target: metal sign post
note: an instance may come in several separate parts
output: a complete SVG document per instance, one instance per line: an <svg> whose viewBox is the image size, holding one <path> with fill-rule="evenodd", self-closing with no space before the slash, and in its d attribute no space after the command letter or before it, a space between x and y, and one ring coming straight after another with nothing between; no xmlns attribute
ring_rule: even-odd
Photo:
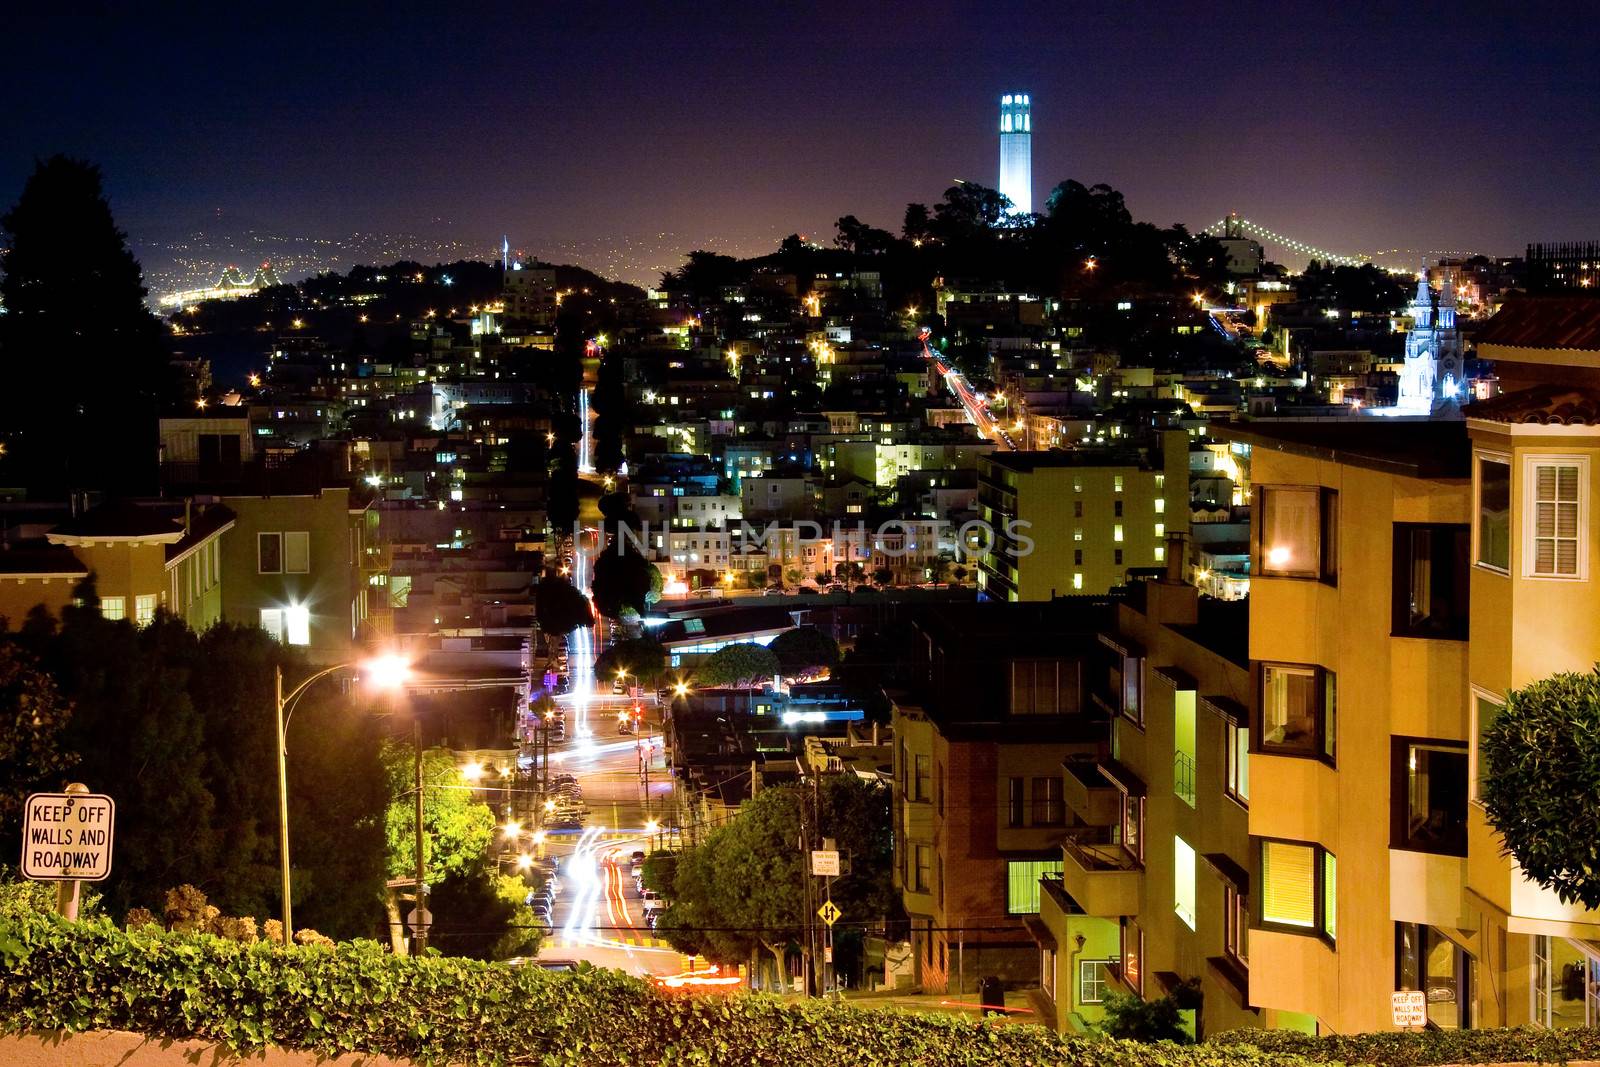
<svg viewBox="0 0 1600 1067"><path fill-rule="evenodd" d="M57 911L71 922L78 918L81 881L100 881L108 877L111 869L115 807L110 796L93 794L83 783L70 783L62 793L32 794L25 802L21 871L27 879L57 882Z"/></svg>

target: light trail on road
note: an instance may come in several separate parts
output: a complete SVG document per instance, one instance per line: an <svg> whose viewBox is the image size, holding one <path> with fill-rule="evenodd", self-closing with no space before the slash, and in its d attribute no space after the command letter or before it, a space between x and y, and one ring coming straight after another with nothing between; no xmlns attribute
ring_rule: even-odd
<svg viewBox="0 0 1600 1067"><path fill-rule="evenodd" d="M937 370L954 393L965 410L970 421L978 428L981 435L1013 451L1017 450L1017 446L1007 432L992 418L973 392L963 376L934 353L930 343L930 331L925 328L919 334L924 356Z"/></svg>

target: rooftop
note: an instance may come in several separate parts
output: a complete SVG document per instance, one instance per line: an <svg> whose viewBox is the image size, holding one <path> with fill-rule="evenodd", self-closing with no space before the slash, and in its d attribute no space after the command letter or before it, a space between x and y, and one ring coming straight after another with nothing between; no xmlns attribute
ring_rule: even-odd
<svg viewBox="0 0 1600 1067"><path fill-rule="evenodd" d="M176 542L184 533L175 521L155 510L124 501L117 501L100 505L54 528L50 536L73 539L127 538L170 538Z"/></svg>
<svg viewBox="0 0 1600 1067"><path fill-rule="evenodd" d="M1145 467L1145 458L1137 451L1117 450L1082 449L1069 451L994 452L987 459L993 466L1020 473L1031 473L1037 470L1048 469L1125 466L1130 467Z"/></svg>
<svg viewBox="0 0 1600 1067"><path fill-rule="evenodd" d="M1423 421L1399 422L1375 418L1358 420L1291 422L1213 423L1210 433L1217 439L1404 476L1420 478L1469 478L1471 450L1464 422Z"/></svg>
<svg viewBox="0 0 1600 1067"><path fill-rule="evenodd" d="M1600 425L1600 390L1577 385L1543 384L1467 405L1463 410L1467 417L1502 423L1587 426Z"/></svg>
<svg viewBox="0 0 1600 1067"><path fill-rule="evenodd" d="M1480 345L1498 345L1511 347L1600 351L1600 297L1578 296L1522 296L1507 301L1477 334L1475 340Z"/></svg>

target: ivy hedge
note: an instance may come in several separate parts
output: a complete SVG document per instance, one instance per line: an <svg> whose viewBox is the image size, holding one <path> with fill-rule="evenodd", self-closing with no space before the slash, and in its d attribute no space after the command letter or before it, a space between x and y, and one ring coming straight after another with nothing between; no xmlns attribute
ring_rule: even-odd
<svg viewBox="0 0 1600 1067"><path fill-rule="evenodd" d="M102 917L70 925L52 914L0 909L0 1033L121 1029L163 1038L204 1040L247 1054L272 1045L331 1055L346 1052L383 1053L428 1064L638 1067L645 1065L782 1064L787 1067L1056 1065L1060 1067L1305 1067L1319 1063L1414 1065L1600 1060L1600 1030L1491 1030L1314 1037L1287 1031L1244 1030L1225 1032L1198 1046L1134 1043L1102 1037L1059 1037L1045 1028L819 1002L789 1002L773 996L670 993L618 972L592 968L568 975L438 955L418 960L392 956L372 941L300 947L244 943L146 926L124 931Z"/></svg>
<svg viewBox="0 0 1600 1067"><path fill-rule="evenodd" d="M1092 1037L1060 1038L1046 1029L823 1003L790 1003L771 996L667 993L616 971L590 970L566 975L449 957L396 958L369 941L325 947L246 945L205 935L165 932L148 926L124 932L103 918L70 925L51 915L0 916L0 1032L119 1029L160 1037L212 1040L244 1054L273 1044L330 1055L342 1052L385 1053L429 1064L536 1064L600 1067L781 1063L786 1067L908 1064L929 1067L1029 1064L1074 1067L1304 1067L1298 1056L1241 1047L1146 1045Z"/></svg>
<svg viewBox="0 0 1600 1067"><path fill-rule="evenodd" d="M1395 1065L1399 1067L1452 1064L1544 1063L1600 1060L1600 1029L1584 1028L1552 1029L1527 1027L1519 1028L1409 1032L1374 1032L1316 1037L1295 1031L1248 1029L1229 1031L1212 1036L1207 1043L1218 1048L1249 1048L1285 1053L1308 1061L1324 1063Z"/></svg>

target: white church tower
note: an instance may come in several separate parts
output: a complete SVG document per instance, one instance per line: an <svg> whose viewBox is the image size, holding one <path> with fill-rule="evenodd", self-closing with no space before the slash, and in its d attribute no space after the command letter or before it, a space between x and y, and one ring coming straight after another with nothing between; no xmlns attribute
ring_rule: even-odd
<svg viewBox="0 0 1600 1067"><path fill-rule="evenodd" d="M1436 294L1430 285L1425 267L1419 274L1417 292L1410 309L1413 325L1406 337L1406 354L1400 377L1397 414L1431 414L1442 405L1456 403L1462 388L1463 361L1461 336L1456 324L1456 300L1450 276L1446 274L1442 289Z"/></svg>
<svg viewBox="0 0 1600 1067"><path fill-rule="evenodd" d="M1015 212L1025 214L1032 213L1031 146L1031 106L1029 94L1014 93L1001 96L1000 123L1000 155L998 191L1009 199Z"/></svg>

